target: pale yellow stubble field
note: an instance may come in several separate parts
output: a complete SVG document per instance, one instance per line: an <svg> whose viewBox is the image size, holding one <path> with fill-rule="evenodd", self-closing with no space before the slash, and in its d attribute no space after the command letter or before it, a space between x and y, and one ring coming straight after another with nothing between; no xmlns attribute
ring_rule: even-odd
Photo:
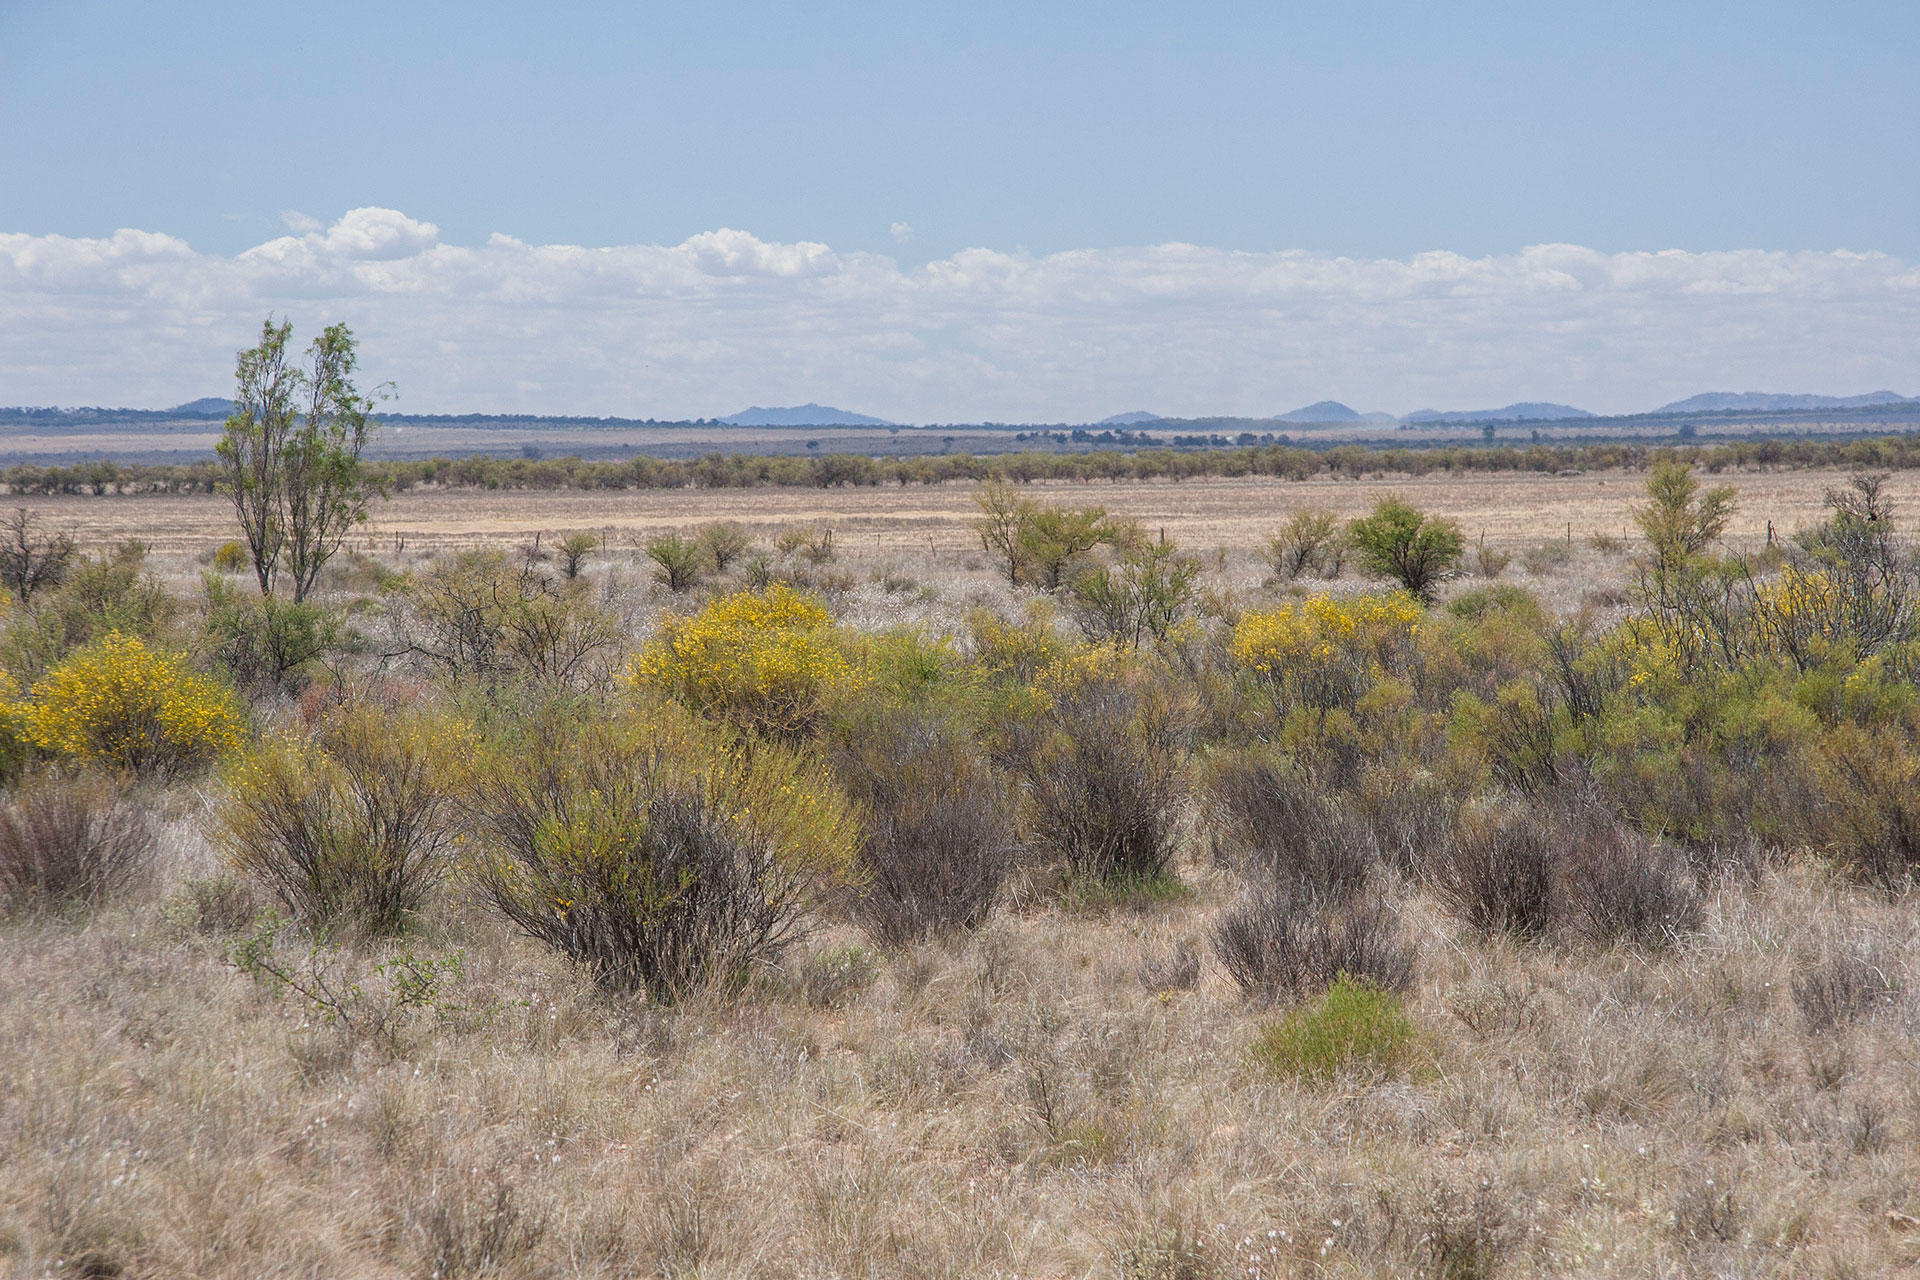
<svg viewBox="0 0 1920 1280"><path fill-rule="evenodd" d="M883 554L962 550L974 544L972 487L951 485L870 488L631 491L415 491L381 504L354 543L389 551L402 541L409 552L478 545L517 545L540 535L572 530L602 531L615 545L716 520L738 520L763 532L800 522L833 521L847 550ZM1567 476L1506 475L1377 481L1240 479L1034 485L1030 491L1044 500L1074 505L1100 505L1196 550L1258 548L1291 512L1304 506L1321 505L1344 517L1358 514L1394 491L1425 510L1457 519L1469 537L1509 550L1554 537L1632 534L1630 508L1640 500L1644 477L1638 473L1609 472ZM232 509L223 498L203 495L0 499L39 512L50 526L69 529L87 546L138 537L157 553L196 554L233 537ZM1820 518L1823 491L1844 481L1843 472L1805 469L1704 478L1736 487L1740 499L1728 540L1745 545L1764 540L1770 522L1780 536ZM1888 484L1897 505L1910 512L1920 498L1920 474L1902 473Z"/></svg>

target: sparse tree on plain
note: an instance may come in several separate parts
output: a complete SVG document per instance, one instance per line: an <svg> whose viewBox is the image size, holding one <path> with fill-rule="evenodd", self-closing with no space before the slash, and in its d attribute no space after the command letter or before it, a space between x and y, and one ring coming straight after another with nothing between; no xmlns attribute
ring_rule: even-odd
<svg viewBox="0 0 1920 1280"><path fill-rule="evenodd" d="M588 557L599 548L599 538L590 532L576 532L563 537L558 544L561 573L568 582L579 578Z"/></svg>
<svg viewBox="0 0 1920 1280"><path fill-rule="evenodd" d="M238 353L235 405L217 449L222 488L233 500L263 596L272 593L280 573L291 581L294 602L304 601L350 528L363 520L377 488L362 462L373 431L372 400L360 393L354 380L358 359L356 342L346 324L329 325L309 346L305 368L289 362L290 321L275 325L270 317L263 325L259 346Z"/></svg>
<svg viewBox="0 0 1920 1280"><path fill-rule="evenodd" d="M1347 534L1365 570L1376 577L1395 580L1420 600L1430 603L1437 585L1456 570L1464 553L1464 538L1455 521L1425 514L1396 496L1388 496L1377 503L1371 515L1352 521Z"/></svg>
<svg viewBox="0 0 1920 1280"><path fill-rule="evenodd" d="M64 580L76 550L73 538L63 531L39 538L34 532L35 515L24 508L17 508L12 514L0 519L0 581L26 603L37 588L57 586Z"/></svg>

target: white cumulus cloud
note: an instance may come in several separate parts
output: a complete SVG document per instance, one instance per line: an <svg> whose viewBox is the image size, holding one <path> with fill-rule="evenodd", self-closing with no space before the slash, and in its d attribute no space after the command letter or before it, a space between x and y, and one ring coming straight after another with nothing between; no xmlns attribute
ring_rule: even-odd
<svg viewBox="0 0 1920 1280"><path fill-rule="evenodd" d="M906 421L1077 421L1143 405L1178 414L1267 414L1332 397L1363 409L1474 408L1522 400L1560 400L1598 411L1636 411L1704 389L1920 393L1920 267L1884 254L1822 251L1604 252L1556 243L1478 259L1440 250L1395 260L1294 252L1251 253L1183 244L1032 255L974 248L909 269L889 257L717 228L676 245L538 246L500 233L473 247L443 243L437 226L393 210L362 207L327 225L289 214L290 233L233 256L199 253L174 236L128 229L97 239L0 233L0 403L164 405L229 389L233 356L269 312L290 317L301 335L340 319L360 334L369 381L394 380L401 411L534 411L668 417L724 413L748 404L826 402Z"/></svg>

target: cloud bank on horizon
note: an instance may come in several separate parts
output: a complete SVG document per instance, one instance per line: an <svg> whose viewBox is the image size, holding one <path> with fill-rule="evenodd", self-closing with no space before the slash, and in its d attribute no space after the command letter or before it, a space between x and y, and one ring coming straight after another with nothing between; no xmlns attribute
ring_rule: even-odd
<svg viewBox="0 0 1920 1280"><path fill-rule="evenodd" d="M671 245L533 245L499 233L477 247L444 243L436 226L390 209L359 208L328 225L289 214L291 233L229 257L199 252L173 235L127 229L100 239L0 233L0 403L160 407L230 390L233 351L250 343L268 312L292 318L299 339L342 319L361 337L367 381L393 380L404 412L530 412L668 418L717 416L745 405L817 401L901 421L1085 421L1148 404L1169 415L1266 415L1325 398L1392 412L1554 399L1603 412L1634 412L1710 389L1835 392L1920 388L1920 266L1886 254L1837 251L1604 252L1561 243L1479 258L1438 251L1401 259L1236 251L1179 244L1030 255L975 248L913 268L878 253L841 253L820 242L775 243L723 228Z"/></svg>

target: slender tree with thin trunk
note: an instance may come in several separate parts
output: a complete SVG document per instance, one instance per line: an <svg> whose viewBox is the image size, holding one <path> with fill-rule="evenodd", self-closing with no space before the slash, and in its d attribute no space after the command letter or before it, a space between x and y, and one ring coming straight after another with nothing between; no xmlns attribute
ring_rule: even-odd
<svg viewBox="0 0 1920 1280"><path fill-rule="evenodd" d="M353 383L358 360L355 340L345 324L328 326L311 344L302 380L307 412L291 435L285 455L284 506L286 519L285 568L293 584L294 601L302 602L312 590L321 570L337 551L351 527L365 520L374 489L361 460L371 435L373 403Z"/></svg>
<svg viewBox="0 0 1920 1280"><path fill-rule="evenodd" d="M271 595L282 573L291 583L294 602L304 601L352 526L364 520L375 489L361 461L373 431L372 400L356 388L357 346L345 324L330 325L309 345L305 368L288 362L291 323L274 324L271 317L263 325L260 346L238 353L235 407L216 452L223 468L222 487L233 500L263 595Z"/></svg>
<svg viewBox="0 0 1920 1280"><path fill-rule="evenodd" d="M237 358L235 403L215 452L223 469L222 488L232 498L263 596L272 593L284 535L282 516L283 449L293 424L300 371L286 361L291 323L274 324L270 315L262 327L260 345L240 352Z"/></svg>

